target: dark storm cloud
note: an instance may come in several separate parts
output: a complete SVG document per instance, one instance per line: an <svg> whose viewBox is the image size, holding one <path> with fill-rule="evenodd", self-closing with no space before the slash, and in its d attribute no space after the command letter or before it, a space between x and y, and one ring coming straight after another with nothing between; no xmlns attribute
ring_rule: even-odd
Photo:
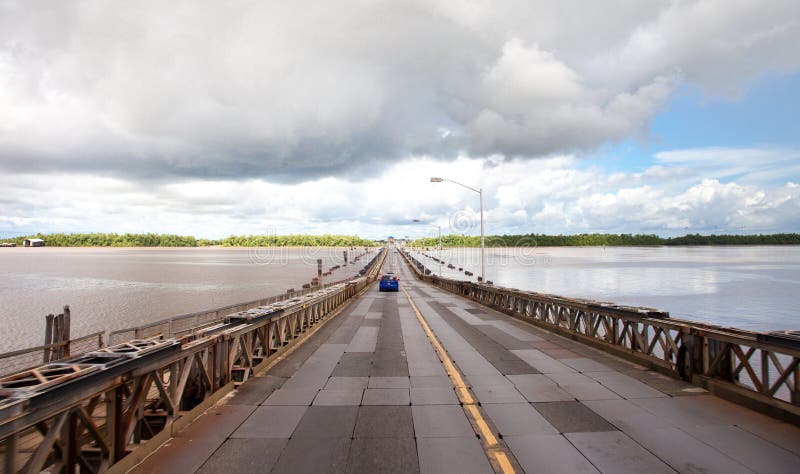
<svg viewBox="0 0 800 474"><path fill-rule="evenodd" d="M413 1L401 2L227 2L223 4L188 2L5 2L0 5L0 169L4 172L76 172L149 180L264 178L273 181L299 181L330 175L362 178L388 162L418 154L446 160L461 154L482 157L497 155L523 159L579 150L645 133L647 123L681 80L692 81L715 93L728 93L765 71L797 68L798 2L673 2L507 2Z"/></svg>

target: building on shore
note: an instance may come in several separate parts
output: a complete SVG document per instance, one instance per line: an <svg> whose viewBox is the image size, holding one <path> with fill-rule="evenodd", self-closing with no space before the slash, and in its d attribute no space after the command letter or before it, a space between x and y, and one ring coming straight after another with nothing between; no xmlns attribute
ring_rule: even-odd
<svg viewBox="0 0 800 474"><path fill-rule="evenodd" d="M23 246L26 247L44 247L45 243L43 239L37 238L31 238L29 239L24 239L23 242Z"/></svg>
<svg viewBox="0 0 800 474"><path fill-rule="evenodd" d="M0 247L16 247L17 245L16 243L12 242L2 242L1 244L0 242Z"/></svg>

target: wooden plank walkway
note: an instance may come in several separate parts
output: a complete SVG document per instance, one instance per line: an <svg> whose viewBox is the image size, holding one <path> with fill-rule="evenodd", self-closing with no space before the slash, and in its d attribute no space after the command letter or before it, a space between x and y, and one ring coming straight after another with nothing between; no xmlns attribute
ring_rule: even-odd
<svg viewBox="0 0 800 474"><path fill-rule="evenodd" d="M138 465L134 472L315 472L389 472L462 473L503 471L534 472L796 472L800 463L800 429L707 394L702 390L521 322L416 280L393 252L385 270L399 272L404 293L378 293L377 284L266 374L253 378ZM436 352L438 342L458 369L465 391L460 393ZM435 336L436 344L426 335L426 326ZM478 403L463 406L465 397ZM493 438L498 446L487 449ZM506 455L507 465L498 460Z"/></svg>

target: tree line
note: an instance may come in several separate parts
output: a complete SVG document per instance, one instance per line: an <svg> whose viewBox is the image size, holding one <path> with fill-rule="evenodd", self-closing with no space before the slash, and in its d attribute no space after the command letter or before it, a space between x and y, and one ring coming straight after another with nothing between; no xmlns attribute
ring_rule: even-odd
<svg viewBox="0 0 800 474"><path fill-rule="evenodd" d="M188 247L211 246L242 247L271 246L374 246L375 242L355 236L324 234L326 235L260 235L232 236L222 239L200 239L190 236L148 233L144 234L90 233L55 233L51 234L38 234L4 239L0 239L0 242L12 242L21 246L24 239L33 238L42 238L47 246L64 247Z"/></svg>
<svg viewBox="0 0 800 474"><path fill-rule="evenodd" d="M490 247L580 246L675 246L698 245L800 245L800 234L794 233L782 233L780 234L733 235L711 235L689 234L678 237L663 237L653 234L585 234L563 235L528 234L517 235L485 236L485 246ZM480 247L480 236L452 235L442 235L442 247ZM413 242L413 246L430 247L438 246L438 237L419 239Z"/></svg>
<svg viewBox="0 0 800 474"><path fill-rule="evenodd" d="M201 239L198 245L217 245L231 247L278 247L297 246L301 247L312 246L323 246L336 247L357 246L361 247L368 246L374 246L375 242L371 240L361 238L355 235L342 235L328 234L318 235L296 234L290 234L288 235L260 235L232 236L218 240L213 240Z"/></svg>

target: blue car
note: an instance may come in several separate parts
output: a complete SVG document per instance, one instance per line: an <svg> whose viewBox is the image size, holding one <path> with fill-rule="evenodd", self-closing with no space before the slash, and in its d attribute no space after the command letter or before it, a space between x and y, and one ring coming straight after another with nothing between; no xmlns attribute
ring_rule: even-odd
<svg viewBox="0 0 800 474"><path fill-rule="evenodd" d="M387 273L382 276L379 285L379 291L399 291L399 278L393 273Z"/></svg>

